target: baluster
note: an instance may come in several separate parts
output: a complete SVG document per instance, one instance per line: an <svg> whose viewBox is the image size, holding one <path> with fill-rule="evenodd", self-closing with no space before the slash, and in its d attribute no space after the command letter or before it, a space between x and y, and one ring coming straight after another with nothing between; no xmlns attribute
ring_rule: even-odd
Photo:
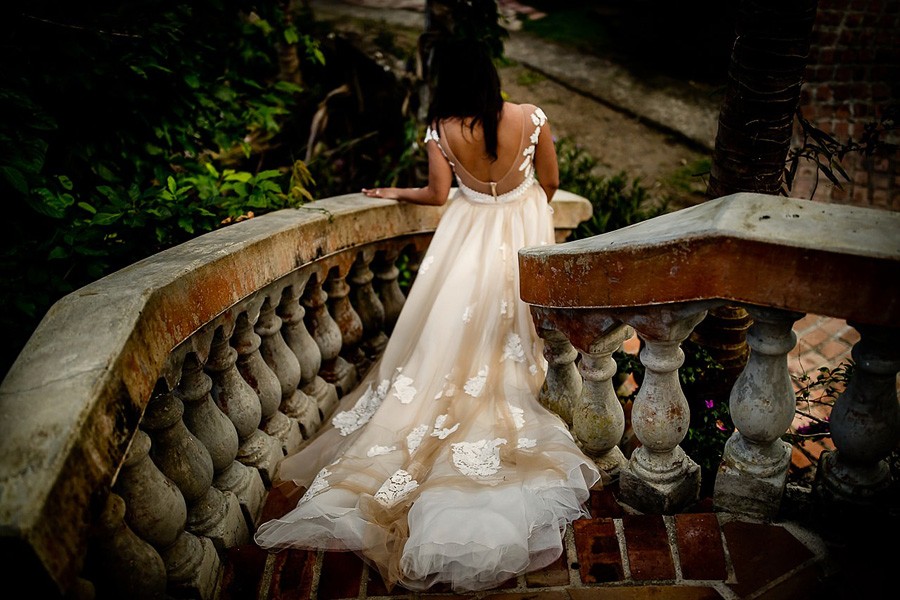
<svg viewBox="0 0 900 600"><path fill-rule="evenodd" d="M359 252L351 268L349 279L351 286L351 293L352 303L360 317L363 327L363 338L361 347L367 359L367 363L364 369L360 370L361 375L366 372L382 353L387 343L388 338L384 331L385 315L385 309L374 288L373 284L374 274L369 266L374 258L374 250L368 249Z"/></svg>
<svg viewBox="0 0 900 600"><path fill-rule="evenodd" d="M537 332L544 341L543 354L548 363L548 370L539 397L541 404L558 415L571 427L573 420L573 409L582 396L583 381L575 362L578 356L578 352L564 333L550 326L538 325Z"/></svg>
<svg viewBox="0 0 900 600"><path fill-rule="evenodd" d="M205 369L212 379L213 385L210 393L217 406L227 415L234 425L239 439L239 447L237 458L241 463L251 466L259 470L266 487L270 485L277 465L284 455L281 442L258 428L263 417L259 397L253 389L241 376L236 367L237 351L229 345L228 337L222 325L215 330L209 357L205 365Z"/></svg>
<svg viewBox="0 0 900 600"><path fill-rule="evenodd" d="M126 521L135 534L152 545L160 554L164 563L170 591L188 592L176 595L197 598L212 598L220 566L220 560L212 541L205 537L198 537L186 531L187 509L183 495L172 480L165 476L149 457L151 439L145 431L138 430L124 461L113 490L123 498L126 508Z"/></svg>
<svg viewBox="0 0 900 600"><path fill-rule="evenodd" d="M261 429L281 442L283 454L293 454L299 447L303 440L299 424L281 411L282 389L278 377L266 363L260 352L261 338L254 330L254 325L248 312L242 312L238 317L231 340L231 344L237 352L236 366L243 379L253 388L260 400L261 412ZM259 317L258 311L254 311L254 321Z"/></svg>
<svg viewBox="0 0 900 600"><path fill-rule="evenodd" d="M187 529L193 533L210 538L220 554L228 548L249 541L249 532L236 496L230 492L223 492L212 486L213 474L213 463L210 454L202 442L191 434L182 419L184 411L183 404L176 394L163 390L153 396L148 404L143 421L143 427L153 441L150 451L150 456L161 471L175 483L181 491L188 506Z"/></svg>
<svg viewBox="0 0 900 600"><path fill-rule="evenodd" d="M392 248L376 253L372 266L374 277L374 286L384 308L385 317L384 324L384 331L390 335L405 302L405 297L398 282L399 270L396 265L399 255L399 249Z"/></svg>
<svg viewBox="0 0 900 600"><path fill-rule="evenodd" d="M797 313L759 307L746 307L753 321L747 335L750 352L746 366L735 382L729 401L730 413L736 429L726 443L714 486L714 503L732 512L765 518L774 517L779 510L790 464L791 446L781 439L791 424L795 410L796 402L787 365L787 353L796 345L796 336L792 330L793 323L804 315Z"/></svg>
<svg viewBox="0 0 900 600"><path fill-rule="evenodd" d="M688 457L679 445L686 435L690 424L689 406L678 379L678 369L683 363L685 355L679 346L705 314L705 310L698 311L696 306L687 305L680 307L653 309L653 313L629 315L625 320L635 328L646 344L639 356L645 368L645 374L632 408L632 428L641 445L634 450L626 467L622 469L620 482L621 500L644 513L670 514L683 508L698 498L700 489L700 470L698 465Z"/></svg>
<svg viewBox="0 0 900 600"><path fill-rule="evenodd" d="M275 306L267 297L263 303L255 329L261 340L260 352L265 362L277 376L281 386L281 410L290 417L298 421L303 438L309 439L321 426L321 419L316 402L298 388L301 378L301 368L296 356L286 343L281 333L281 318L276 315Z"/></svg>
<svg viewBox="0 0 900 600"><path fill-rule="evenodd" d="M340 354L342 339L342 333L337 323L333 319L326 306L327 295L323 290L318 276L314 276L307 285L301 300L306 309L305 322L308 330L320 349L322 361L319 373L324 380L334 385L339 397L350 391L354 382L351 378L355 378L355 368L346 361Z"/></svg>
<svg viewBox="0 0 900 600"><path fill-rule="evenodd" d="M214 474L213 485L220 490L231 492L237 497L249 529L253 531L262 509L265 493L265 487L259 471L236 461L239 445L237 432L231 420L215 405L210 394L212 380L203 370L202 366L193 352L186 356L182 369L182 375L177 391L185 407L184 420L186 426L204 445L212 458Z"/></svg>
<svg viewBox="0 0 900 600"><path fill-rule="evenodd" d="M331 416L338 404L338 394L334 385L325 381L319 374L322 361L321 351L304 324L305 309L300 302L300 290L302 285L290 285L283 290L282 298L277 311L282 320L282 334L288 346L297 357L301 372L300 388L306 394L314 399L319 409L320 417L324 419Z"/></svg>
<svg viewBox="0 0 900 600"><path fill-rule="evenodd" d="M831 437L837 449L823 454L817 469L814 490L826 514L844 518L848 515L864 515L873 523L884 517L884 508L891 509L889 490L892 483L890 468L886 459L897 446L900 435L900 407L897 394L897 374L900 369L900 353L897 349L898 330L869 326L851 322L860 334L861 339L850 352L856 366L845 391L837 398L830 415Z"/></svg>
<svg viewBox="0 0 900 600"><path fill-rule="evenodd" d="M122 598L141 600L164 600L166 596L166 569L163 560L155 549L131 530L125 521L125 501L114 493L110 493L98 524L97 532L92 542L89 571L91 572L97 598L115 600Z"/></svg>
<svg viewBox="0 0 900 600"><path fill-rule="evenodd" d="M363 327L361 319L352 306L349 297L350 287L345 280L345 275L341 273L341 267L333 267L327 279L325 287L329 311L341 331L342 338L340 354L353 368L343 385L344 393L357 385L359 375L367 366L367 360L360 346L363 334Z"/></svg>
<svg viewBox="0 0 900 600"><path fill-rule="evenodd" d="M612 355L632 333L631 328L620 324L593 339L581 352L582 357L577 369L584 378L582 392L572 411L572 432L579 444L603 472L611 475L619 472L627 461L618 445L622 438L625 427L624 411L612 381L618 367Z"/></svg>

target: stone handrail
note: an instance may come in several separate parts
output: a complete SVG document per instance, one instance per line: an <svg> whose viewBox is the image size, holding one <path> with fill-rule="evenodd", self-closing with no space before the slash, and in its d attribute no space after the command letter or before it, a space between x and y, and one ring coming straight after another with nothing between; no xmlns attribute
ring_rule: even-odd
<svg viewBox="0 0 900 600"><path fill-rule="evenodd" d="M152 453L168 446L193 443L182 434L181 413L193 436L241 443L240 452L265 453L242 428L242 416L234 412L213 432L205 423L222 415L203 402L209 393L228 393L228 367L233 365L273 377L276 387L292 377L295 396L300 364L293 358L294 374L280 373L270 332L296 325L297 297L306 285L322 296L311 298L309 306L340 312L354 258L364 253L360 286L372 281L372 253L387 248L394 257L405 248L424 249L444 209L411 205L348 194L253 218L207 234L126 267L62 298L49 310L0 386L0 523L4 567L43 598L73 591L79 584L90 537L119 542L135 536L121 527L123 516L132 530L141 519L118 495L130 495L138 505L142 494L168 509L175 529L162 533L158 523L130 545L151 571L160 560L152 545L162 554L171 586L178 560L205 561L208 540L219 550L246 529L234 520L205 531L202 544L184 532L185 501L190 514L200 503L189 488L206 475L180 479L179 472L194 466L173 465L165 472L167 458ZM251 524L258 515L258 476L229 467L236 454L199 448L197 473L215 470L216 487L234 487L234 494L200 486L225 508L234 505L236 495ZM590 202L561 190L553 201L557 237L561 240L591 214ZM282 428L278 457L298 441L298 428L314 427L320 416L283 415L275 404L266 418ZM193 595L209 597L211 568L194 564L189 580ZM151 490L149 481L164 480L156 466L148 471L147 453L181 489L173 496L165 483ZM236 456L256 466L267 484L272 466L261 457ZM348 333L342 321L335 340L315 340L337 352ZM122 586L141 578L124 569ZM262 392L253 397L258 427ZM202 528L193 512L188 518L188 529ZM396 267L390 262L386 278L396 280ZM289 392L281 408L294 409ZM269 365L257 361L261 350ZM341 357L325 356L331 364ZM342 314L355 315L346 305Z"/></svg>
<svg viewBox="0 0 900 600"><path fill-rule="evenodd" d="M790 460L790 446L781 439L791 424L796 403L787 367L787 354L797 342L791 325L806 313L845 318L862 336L851 352L857 368L851 382L832 408L830 426L836 449L821 459L814 491L826 507L877 505L892 481L886 459L900 440L900 408L895 381L900 364L896 341L900 328L900 213L753 194L735 194L594 237L543 248L525 248L519 254L521 297L532 309L550 367L541 400L568 421L581 446L607 471L620 474L620 500L643 512L668 513L680 511L698 498L700 469L680 448L690 422L690 410L677 375L685 356L680 346L710 309L726 304L744 307L754 321L747 334L749 360L731 389L729 407L736 429L726 445L715 481L714 503L719 509L766 518L778 515ZM626 419L612 382L617 368L612 355L635 330L644 344L639 358L647 369L631 411L631 425L640 444L627 460L619 447Z"/></svg>

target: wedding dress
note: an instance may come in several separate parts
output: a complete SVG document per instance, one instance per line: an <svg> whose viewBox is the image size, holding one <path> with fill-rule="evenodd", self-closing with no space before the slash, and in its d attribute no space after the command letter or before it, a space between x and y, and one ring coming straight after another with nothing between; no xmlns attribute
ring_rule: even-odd
<svg viewBox="0 0 900 600"><path fill-rule="evenodd" d="M443 128L427 130L426 141L436 141L453 169L458 186L434 234L385 351L356 390L346 395L324 429L300 452L282 461L278 477L308 488L293 511L261 525L254 538L262 548L315 548L353 550L378 569L386 583L420 591L444 581L456 592L493 588L513 576L549 565L561 555L566 524L587 514L584 504L600 475L594 465L577 447L564 422L537 402L547 365L529 311L518 295L517 252L520 247L554 243L551 209L534 175L533 157L545 116L541 108L523 104L520 155L506 176L493 183L475 180L456 160L448 144L442 143Z"/></svg>

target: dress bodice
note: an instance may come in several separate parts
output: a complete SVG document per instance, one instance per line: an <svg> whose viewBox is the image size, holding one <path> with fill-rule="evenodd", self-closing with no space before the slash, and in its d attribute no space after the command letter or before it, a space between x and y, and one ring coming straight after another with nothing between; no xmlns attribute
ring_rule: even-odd
<svg viewBox="0 0 900 600"><path fill-rule="evenodd" d="M482 181L470 173L458 160L444 137L444 125L441 121L435 127L429 126L426 131L424 142L435 141L452 168L459 188L469 200L480 203L501 203L511 201L518 197L534 183L534 157L541 129L548 119L540 107L533 107L532 112L524 111L521 137L515 159L507 172L495 181Z"/></svg>

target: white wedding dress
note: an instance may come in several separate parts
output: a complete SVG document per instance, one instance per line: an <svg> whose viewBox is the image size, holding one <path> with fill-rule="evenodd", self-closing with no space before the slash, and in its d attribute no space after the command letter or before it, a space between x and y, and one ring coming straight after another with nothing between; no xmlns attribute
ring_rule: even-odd
<svg viewBox="0 0 900 600"><path fill-rule="evenodd" d="M354 550L380 572L386 583L418 591L443 581L459 592L492 588L513 576L549 565L562 554L566 524L587 514L584 504L600 475L594 465L577 447L564 422L537 402L546 366L528 307L519 298L517 251L522 247L554 243L552 212L533 172L533 156L545 115L539 108L524 104L521 155L505 177L493 184L476 180L458 165L440 130L427 130L426 142L438 143L454 170L458 186L436 230L385 351L357 389L345 396L331 419L308 445L282 462L278 477L308 488L293 511L261 525L254 538L262 548L312 548Z"/></svg>

